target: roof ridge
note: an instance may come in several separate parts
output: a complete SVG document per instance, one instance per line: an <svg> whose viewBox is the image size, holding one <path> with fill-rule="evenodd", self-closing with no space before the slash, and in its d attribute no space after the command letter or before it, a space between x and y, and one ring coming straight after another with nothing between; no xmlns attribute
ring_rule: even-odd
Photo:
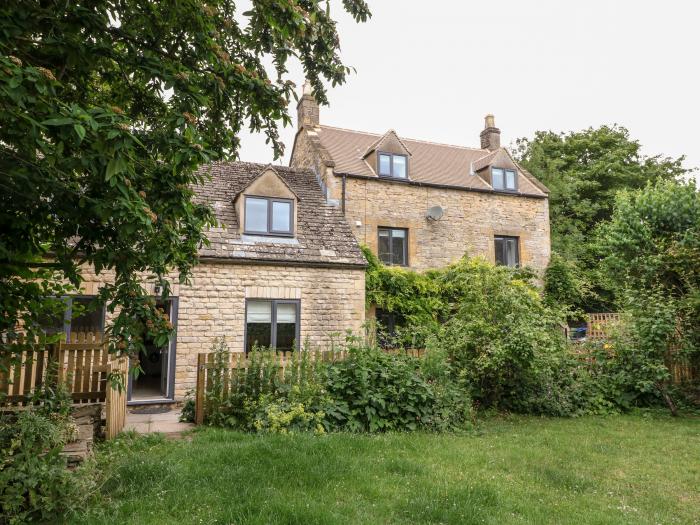
<svg viewBox="0 0 700 525"><path fill-rule="evenodd" d="M426 144L464 149L474 151L487 152L486 155L490 151L486 149L460 145L444 143L420 139L416 139L408 137L400 136L396 134L400 140L416 142ZM389 132L381 133L375 133L328 125L322 124L318 127L334 129L341 131L345 131L367 135L381 138ZM390 129L391 132L394 129Z"/></svg>
<svg viewBox="0 0 700 525"><path fill-rule="evenodd" d="M265 169L270 168L276 171L280 171L304 174L313 173L313 170L306 168L302 168L287 166L281 164L265 163L237 160L214 160L202 164L198 169L204 168L209 165L242 165L242 164L259 167L264 170Z"/></svg>

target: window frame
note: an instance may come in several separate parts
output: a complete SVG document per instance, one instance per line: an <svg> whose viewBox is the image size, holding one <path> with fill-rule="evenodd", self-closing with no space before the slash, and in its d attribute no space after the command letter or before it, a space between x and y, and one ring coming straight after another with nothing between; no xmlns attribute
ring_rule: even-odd
<svg viewBox="0 0 700 525"><path fill-rule="evenodd" d="M511 268L521 268L521 259L520 240L520 236L508 235L494 235L494 261L496 265L503 266ZM499 263L497 254L496 241L497 239L506 240L515 240L516 258L516 262L515 266L510 266L506 264Z"/></svg>
<svg viewBox="0 0 700 525"><path fill-rule="evenodd" d="M377 173L379 177L392 179L399 180L409 180L409 162L408 155L404 154L400 154L383 151L377 151ZM403 177L398 176L394 175L394 157L403 157L405 160L405 176ZM390 174L388 175L382 174L380 168L380 159L381 155L386 155L390 157Z"/></svg>
<svg viewBox="0 0 700 525"><path fill-rule="evenodd" d="M73 331L73 301L76 299L86 299L93 301L100 297L97 295L77 294L75 295L68 295L60 296L60 300L64 302L65 306L63 318L63 327L61 331L55 333L63 333L69 342ZM106 305L102 304L98 310L101 314L100 319L100 332L104 338L104 334L106 319Z"/></svg>
<svg viewBox="0 0 700 525"><path fill-rule="evenodd" d="M383 264L390 266L409 267L409 229L400 227L378 226L377 229L377 256ZM403 258L404 262L403 264L387 263L382 261L379 249L379 244L380 232L387 229L390 233L389 240L389 245L391 258L393 261L393 243L391 242L393 237L393 231L400 230L405 232L405 240L403 252Z"/></svg>
<svg viewBox="0 0 700 525"><path fill-rule="evenodd" d="M294 220L294 214L295 200L290 198L272 197L253 195L245 195L243 205L243 233L249 235L283 237L294 237L294 231L295 227ZM247 212L247 200L250 199L266 200L267 204L267 230L264 232L248 230L247 225L248 221ZM276 202L286 203L290 205L289 223L291 228L288 231L284 230L273 230L273 204Z"/></svg>
<svg viewBox="0 0 700 525"><path fill-rule="evenodd" d="M492 166L490 171L491 179L491 184L494 190L498 191L509 192L518 192L518 173L516 169L499 167L497 166ZM504 188L496 188L493 184L494 179L493 176L493 170L501 170L503 173L503 180ZM513 173L514 188L507 188L507 172Z"/></svg>
<svg viewBox="0 0 700 525"><path fill-rule="evenodd" d="M248 321L248 308L249 302L271 302L271 319L270 323L271 327L270 348L276 351L277 327L277 304L296 304L295 333L295 344L297 351L301 351L300 344L300 337L301 303L301 299L276 299L251 297L245 299L244 324L244 344L243 349L246 355L249 353L248 348L248 331L247 327Z"/></svg>

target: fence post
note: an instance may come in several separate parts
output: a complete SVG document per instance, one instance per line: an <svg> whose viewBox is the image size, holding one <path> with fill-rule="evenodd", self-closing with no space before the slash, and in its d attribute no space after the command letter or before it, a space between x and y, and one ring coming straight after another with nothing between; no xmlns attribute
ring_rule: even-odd
<svg viewBox="0 0 700 525"><path fill-rule="evenodd" d="M206 354L200 352L197 357L196 393L195 402L195 425L201 425L204 421L204 392L205 382Z"/></svg>

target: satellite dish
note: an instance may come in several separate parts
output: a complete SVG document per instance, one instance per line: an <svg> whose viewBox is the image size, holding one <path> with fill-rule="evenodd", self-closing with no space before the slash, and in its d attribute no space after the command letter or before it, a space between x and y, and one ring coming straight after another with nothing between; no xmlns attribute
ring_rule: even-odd
<svg viewBox="0 0 700 525"><path fill-rule="evenodd" d="M433 206L428 209L427 214L426 216L428 220L431 220L435 221L439 220L443 217L444 211L442 207L440 206Z"/></svg>

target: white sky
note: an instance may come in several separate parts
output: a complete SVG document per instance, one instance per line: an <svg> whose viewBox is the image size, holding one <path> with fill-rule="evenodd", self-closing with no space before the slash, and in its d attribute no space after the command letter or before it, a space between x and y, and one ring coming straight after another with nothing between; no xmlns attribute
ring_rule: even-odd
<svg viewBox="0 0 700 525"><path fill-rule="evenodd" d="M329 125L382 133L393 127L400 136L477 147L485 113L494 113L505 146L521 136L531 137L536 130L569 131L618 122L643 144L645 154L686 155L685 167L700 167L700 2L689 0L590 0L573 2L558 0L507 0L473 1L443 0L368 0L374 16L366 24L355 24L336 0L332 4L338 25L344 62L357 70L344 85L329 90L330 107L321 106L321 122ZM272 162L272 153L263 136L242 136L241 161ZM295 125L280 131L287 148L282 164L287 164L296 128L296 105L289 107ZM300 68L293 64L291 78L301 87L303 80Z"/></svg>

